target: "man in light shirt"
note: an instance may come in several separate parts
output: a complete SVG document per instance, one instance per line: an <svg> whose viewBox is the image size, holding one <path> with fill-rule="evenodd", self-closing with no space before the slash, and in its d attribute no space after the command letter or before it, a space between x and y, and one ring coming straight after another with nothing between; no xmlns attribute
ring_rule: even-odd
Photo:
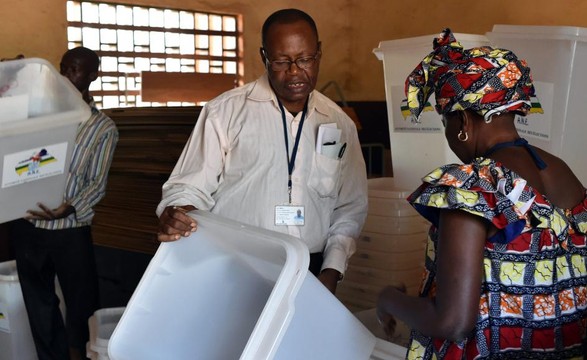
<svg viewBox="0 0 587 360"><path fill-rule="evenodd" d="M163 197L156 211L160 219L158 241L175 241L197 229L197 222L186 213L195 209L206 210L244 223L296 236L306 244L310 251L310 269L333 294L347 267L348 260L355 250L355 241L363 225L367 210L367 182L364 162L355 124L336 104L315 89L322 52L315 23L309 15L297 9L285 9L273 13L263 24L260 54L267 71L258 80L222 94L205 105L194 129L170 177L163 187ZM318 143L319 132L331 134L328 143ZM336 147L334 151L316 152L319 148ZM304 220L294 219L298 211L304 214Z"/></svg>

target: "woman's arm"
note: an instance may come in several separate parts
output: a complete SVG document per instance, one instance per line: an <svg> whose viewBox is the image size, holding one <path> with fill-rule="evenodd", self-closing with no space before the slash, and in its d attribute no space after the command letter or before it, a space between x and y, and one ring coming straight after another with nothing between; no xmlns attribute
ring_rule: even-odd
<svg viewBox="0 0 587 360"><path fill-rule="evenodd" d="M428 336L455 341L462 340L474 327L478 317L481 282L483 274L483 254L487 232L487 222L481 218L462 211L450 210L441 210L438 229L439 235L437 253L436 295L434 299L420 297L416 298L405 294L393 287L384 288L379 296L377 310L379 318L387 325L394 326L389 316L394 316L406 323L409 327L417 330Z"/></svg>

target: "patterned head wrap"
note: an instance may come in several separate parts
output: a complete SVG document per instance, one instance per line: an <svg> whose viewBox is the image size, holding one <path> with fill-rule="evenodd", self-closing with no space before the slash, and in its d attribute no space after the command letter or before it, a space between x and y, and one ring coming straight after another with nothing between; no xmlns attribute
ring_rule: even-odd
<svg viewBox="0 0 587 360"><path fill-rule="evenodd" d="M492 115L515 111L526 115L531 112L543 112L536 98L529 68L524 60L519 60L512 51L485 46L465 50L456 40L450 29L446 28L433 43L433 51L413 70L406 80L405 88L407 105L402 106L402 113L413 122L418 122L421 114L429 104L427 102L433 91L436 98L436 111L440 114L446 114L453 111L469 109L476 112L489 121Z"/></svg>

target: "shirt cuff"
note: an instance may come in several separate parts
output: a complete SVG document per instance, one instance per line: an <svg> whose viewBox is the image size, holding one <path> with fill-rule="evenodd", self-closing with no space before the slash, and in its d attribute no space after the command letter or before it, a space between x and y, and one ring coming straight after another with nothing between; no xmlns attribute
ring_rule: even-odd
<svg viewBox="0 0 587 360"><path fill-rule="evenodd" d="M202 210L208 210L212 208L214 204L206 203L205 199L201 199L197 194L200 193L196 188L188 185L180 184L164 184L162 194L162 199L156 209L156 214L158 218L167 206L182 206L191 205Z"/></svg>
<svg viewBox="0 0 587 360"><path fill-rule="evenodd" d="M92 208L88 206L88 205L84 200L80 198L76 198L71 201L70 204L75 210L73 214L70 214L70 216L73 215L78 222L86 222L90 220L93 216L94 212Z"/></svg>
<svg viewBox="0 0 587 360"><path fill-rule="evenodd" d="M330 268L338 271L344 275L348 264L348 260L355 250L355 240L349 237L341 235L335 235L330 238L324 252L324 260L322 266L321 271L327 268Z"/></svg>

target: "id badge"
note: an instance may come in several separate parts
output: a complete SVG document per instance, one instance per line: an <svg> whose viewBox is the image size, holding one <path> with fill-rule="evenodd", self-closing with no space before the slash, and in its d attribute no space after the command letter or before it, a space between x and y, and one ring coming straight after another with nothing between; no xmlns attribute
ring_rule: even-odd
<svg viewBox="0 0 587 360"><path fill-rule="evenodd" d="M296 205L277 205L275 208L275 225L286 226L286 225L293 226L303 226L305 222L304 217L304 206Z"/></svg>

